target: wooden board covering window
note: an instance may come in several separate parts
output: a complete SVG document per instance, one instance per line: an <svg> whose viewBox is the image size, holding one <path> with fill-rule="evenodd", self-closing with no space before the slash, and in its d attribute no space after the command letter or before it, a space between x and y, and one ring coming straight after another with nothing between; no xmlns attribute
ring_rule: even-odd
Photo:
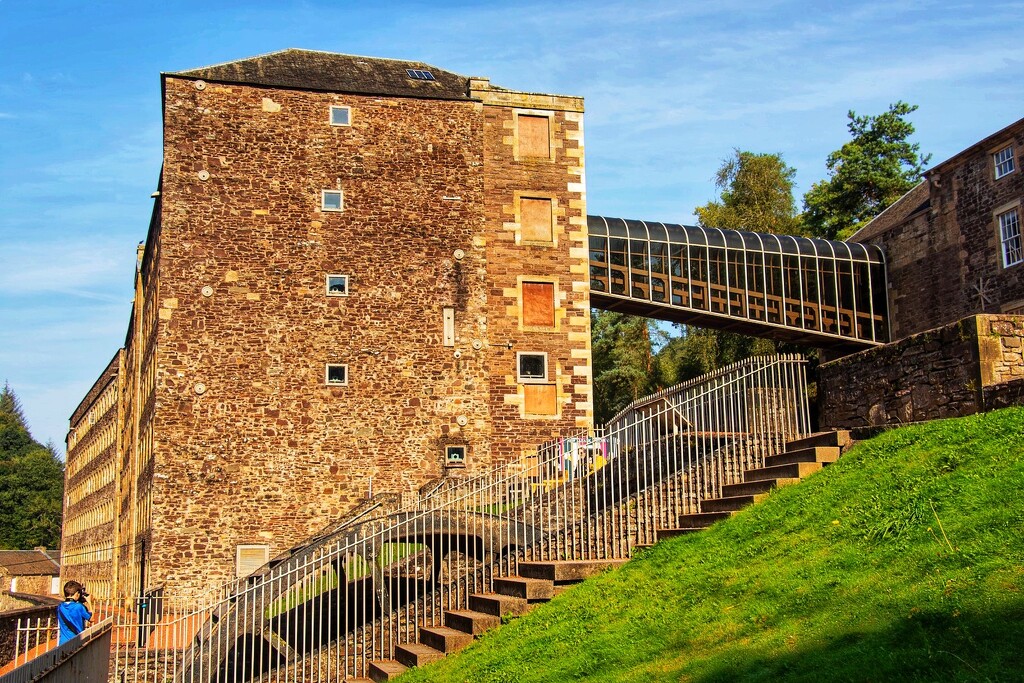
<svg viewBox="0 0 1024 683"><path fill-rule="evenodd" d="M523 197L520 201L521 224L523 241L544 242L553 242L552 209L552 201L548 199Z"/></svg>
<svg viewBox="0 0 1024 683"><path fill-rule="evenodd" d="M522 286L522 292L523 326L528 327L554 327L554 283L532 282L524 282Z"/></svg>
<svg viewBox="0 0 1024 683"><path fill-rule="evenodd" d="M521 115L517 117L519 129L519 157L550 158L549 118L544 116Z"/></svg>
<svg viewBox="0 0 1024 683"><path fill-rule="evenodd" d="M556 394L556 386L553 384L528 384L523 386L524 390L525 408L525 413L529 415L557 415Z"/></svg>

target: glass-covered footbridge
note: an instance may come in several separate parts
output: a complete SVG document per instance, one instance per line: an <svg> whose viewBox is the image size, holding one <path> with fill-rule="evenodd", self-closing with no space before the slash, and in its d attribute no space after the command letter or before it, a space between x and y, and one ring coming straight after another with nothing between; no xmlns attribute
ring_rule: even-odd
<svg viewBox="0 0 1024 683"><path fill-rule="evenodd" d="M791 236L716 229L593 216L588 216L591 305L597 308L845 351L854 351L889 342L885 263L883 253L876 246Z"/></svg>

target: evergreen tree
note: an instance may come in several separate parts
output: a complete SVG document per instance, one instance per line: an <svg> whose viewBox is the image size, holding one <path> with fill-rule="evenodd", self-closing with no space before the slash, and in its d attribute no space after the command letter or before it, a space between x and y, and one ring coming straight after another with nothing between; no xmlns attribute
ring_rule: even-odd
<svg viewBox="0 0 1024 683"><path fill-rule="evenodd" d="M19 401L11 388L6 384L0 395L0 549L25 549L38 546L57 547L60 542L64 471L63 464L52 444L42 445L32 438Z"/></svg>
<svg viewBox="0 0 1024 683"><path fill-rule="evenodd" d="M801 234L801 226L793 195L795 169L787 165L780 154L759 154L736 149L733 156L723 161L715 176L715 185L720 191L720 198L695 209L699 223L705 227L785 234Z"/></svg>
<svg viewBox="0 0 1024 683"><path fill-rule="evenodd" d="M804 197L804 220L813 235L830 239L843 239L851 235L917 184L931 155L920 156L920 145L908 141L915 127L905 118L918 107L899 101L890 106L887 112L874 116L857 116L853 110L848 112L848 128L853 139L827 158L829 179L814 184Z"/></svg>
<svg viewBox="0 0 1024 683"><path fill-rule="evenodd" d="M591 313L592 329L592 349L594 385L595 421L600 424L605 422L630 402L651 392L655 382L652 346L652 337L661 333L653 328L654 322L646 318L593 309Z"/></svg>

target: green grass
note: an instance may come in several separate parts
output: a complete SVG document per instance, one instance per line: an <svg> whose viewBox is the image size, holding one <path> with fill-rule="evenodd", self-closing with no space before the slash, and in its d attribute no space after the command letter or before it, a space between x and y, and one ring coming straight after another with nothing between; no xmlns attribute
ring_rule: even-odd
<svg viewBox="0 0 1024 683"><path fill-rule="evenodd" d="M403 682L665 681L698 683L749 681L1024 681L1024 408L897 429L858 445L837 462L799 485L778 490L761 503L703 533L664 541L618 570L581 584L526 616L492 632L460 654L400 677Z"/></svg>

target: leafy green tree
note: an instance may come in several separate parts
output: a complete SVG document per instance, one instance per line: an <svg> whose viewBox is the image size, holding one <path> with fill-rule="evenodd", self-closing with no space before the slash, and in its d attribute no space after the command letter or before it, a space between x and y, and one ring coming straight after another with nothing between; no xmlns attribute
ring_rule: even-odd
<svg viewBox="0 0 1024 683"><path fill-rule="evenodd" d="M701 226L782 234L800 234L801 226L793 195L795 169L787 165L780 154L759 154L736 149L732 157L725 159L715 175L715 184L720 192L720 198L695 209Z"/></svg>
<svg viewBox="0 0 1024 683"><path fill-rule="evenodd" d="M908 142L915 129L906 117L916 110L917 106L900 101L890 105L888 111L876 116L857 116L853 110L848 112L848 129L853 139L827 158L829 178L814 184L804 197L804 220L813 235L830 239L844 239L875 217L918 183L931 155L920 155L920 144Z"/></svg>
<svg viewBox="0 0 1024 683"><path fill-rule="evenodd" d="M31 437L19 400L6 383L0 395L0 548L10 549L29 548L37 546L56 547L60 542L64 471L63 465L54 446L40 444Z"/></svg>
<svg viewBox="0 0 1024 683"><path fill-rule="evenodd" d="M646 318L593 309L591 313L592 331L592 350L594 381L595 420L599 423L603 423L632 401L651 392L655 384L654 359L652 348L652 338L662 333L654 327L654 322Z"/></svg>
<svg viewBox="0 0 1024 683"><path fill-rule="evenodd" d="M720 194L719 198L695 209L701 226L725 229L737 229L780 234L800 234L802 230L793 195L795 169L787 165L780 154L760 154L736 149L732 157L725 159L715 175L715 184ZM776 344L770 340L728 332L678 325L679 336L675 336L659 349L655 361L659 382L668 385L695 377L751 356L776 352Z"/></svg>
<svg viewBox="0 0 1024 683"><path fill-rule="evenodd" d="M666 386L693 378L735 362L757 355L776 353L776 344L768 339L709 329L678 325L680 335L672 338L657 352L656 363Z"/></svg>

